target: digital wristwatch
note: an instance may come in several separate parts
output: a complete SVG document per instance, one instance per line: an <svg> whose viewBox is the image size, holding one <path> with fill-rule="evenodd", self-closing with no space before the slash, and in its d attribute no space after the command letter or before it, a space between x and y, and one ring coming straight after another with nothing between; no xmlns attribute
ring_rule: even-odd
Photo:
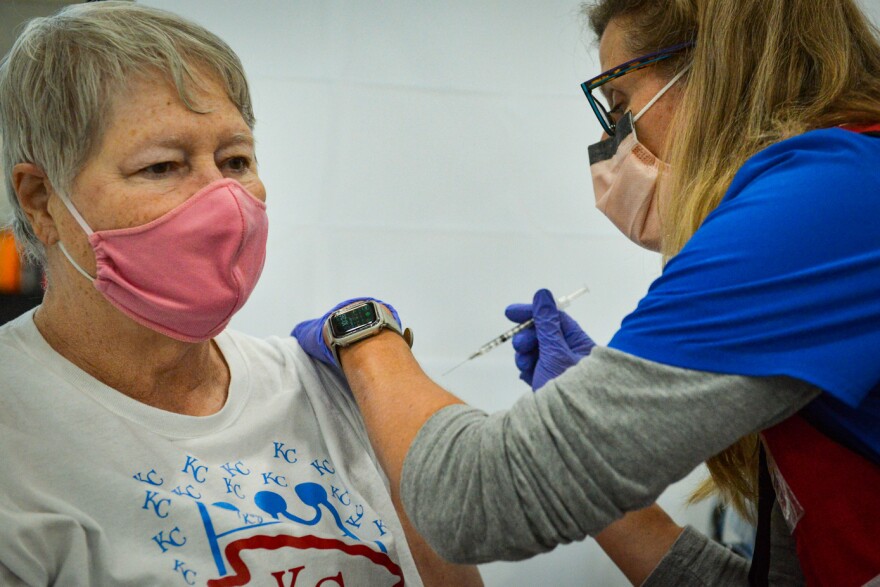
<svg viewBox="0 0 880 587"><path fill-rule="evenodd" d="M401 326L388 309L381 304L371 300L363 300L348 305L332 313L325 322L323 329L323 336L337 363L340 364L338 352L339 347L345 347L378 334L381 330L387 328L401 335L411 348L413 343L413 334L409 328L402 330Z"/></svg>

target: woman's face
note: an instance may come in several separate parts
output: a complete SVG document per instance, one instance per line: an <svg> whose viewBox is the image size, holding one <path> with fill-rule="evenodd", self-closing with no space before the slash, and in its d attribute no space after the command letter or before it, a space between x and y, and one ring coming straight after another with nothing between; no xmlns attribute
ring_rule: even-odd
<svg viewBox="0 0 880 587"><path fill-rule="evenodd" d="M614 119L618 120L630 109L635 116L668 82L672 77L664 75L664 70L657 66L650 66L624 75L605 84L600 88L606 98ZM681 99L681 83L679 82L667 91L635 125L638 138L650 151L662 160L666 161L665 141L674 113ZM599 52L602 72L640 56L630 52L627 46L630 33L628 18L615 18L610 22L601 38Z"/></svg>
<svg viewBox="0 0 880 587"><path fill-rule="evenodd" d="M175 208L208 184L222 178L235 178L256 198L265 202L265 189L257 173L252 133L234 104L230 101L221 85L206 76L193 85L192 104L205 114L193 112L183 104L175 87L158 75L133 81L123 93L115 99L102 140L75 180L70 195L73 204L94 231L134 227L150 222ZM83 231L56 197L53 216L62 220L58 227L59 237L76 261L91 275L95 274L94 256Z"/></svg>

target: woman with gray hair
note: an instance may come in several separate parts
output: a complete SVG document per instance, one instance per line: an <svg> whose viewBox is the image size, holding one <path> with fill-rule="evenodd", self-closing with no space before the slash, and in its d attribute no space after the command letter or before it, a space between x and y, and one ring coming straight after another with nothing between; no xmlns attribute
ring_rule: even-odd
<svg viewBox="0 0 880 587"><path fill-rule="evenodd" d="M367 440L362 420L342 379L304 353L292 338L259 340L224 329L235 312L244 304L262 272L267 238L266 191L257 173L253 135L254 117L244 72L235 53L215 35L173 15L123 2L71 6L55 16L30 22L0 68L0 118L5 168L15 211L14 229L26 254L46 267L47 285L43 305L0 329L0 442L5 456L0 481L0 583L35 585L277 584L316 585L480 584L476 569L442 562L399 516Z"/></svg>

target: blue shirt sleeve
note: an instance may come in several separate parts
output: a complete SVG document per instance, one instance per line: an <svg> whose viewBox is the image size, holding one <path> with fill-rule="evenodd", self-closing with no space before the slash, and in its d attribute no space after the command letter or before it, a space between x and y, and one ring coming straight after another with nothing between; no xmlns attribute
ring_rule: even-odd
<svg viewBox="0 0 880 587"><path fill-rule="evenodd" d="M755 376L787 375L812 383L847 405L857 407L880 381L880 139L840 129L826 129L806 133L771 146L754 156L740 169L720 205L711 213L680 253L672 259L633 313L626 318L608 346L646 359L681 367L721 373Z"/></svg>

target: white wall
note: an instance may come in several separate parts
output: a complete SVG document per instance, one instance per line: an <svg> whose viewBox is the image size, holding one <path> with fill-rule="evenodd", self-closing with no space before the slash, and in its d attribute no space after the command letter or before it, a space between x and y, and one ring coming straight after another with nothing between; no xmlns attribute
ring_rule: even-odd
<svg viewBox="0 0 880 587"><path fill-rule="evenodd" d="M439 374L509 326L502 313L507 303L529 300L535 288L549 287L561 295L586 283L593 291L569 310L600 344L607 341L659 272L659 258L631 244L594 208L586 148L601 132L578 85L599 71L596 52L578 14L578 0L448 0L444 2L229 0L144 0L146 4L172 10L201 23L225 39L240 54L250 78L258 118L257 135L261 174L268 188L271 228L267 266L253 297L232 325L256 335L285 334L299 320L318 316L336 302L357 295L372 295L392 302L416 333L415 354L433 377L467 401L489 411L504 409L529 389L517 379L510 348L500 349L444 378ZM488 585L624 585L628 584L590 539L524 562L488 564L482 569ZM660 502L679 519L707 528L707 507L685 509L681 504L694 477L669 489ZM880 15L880 1L866 0L875 15Z"/></svg>
<svg viewBox="0 0 880 587"><path fill-rule="evenodd" d="M859 4L872 20L874 24L880 26L880 0L858 0Z"/></svg>

